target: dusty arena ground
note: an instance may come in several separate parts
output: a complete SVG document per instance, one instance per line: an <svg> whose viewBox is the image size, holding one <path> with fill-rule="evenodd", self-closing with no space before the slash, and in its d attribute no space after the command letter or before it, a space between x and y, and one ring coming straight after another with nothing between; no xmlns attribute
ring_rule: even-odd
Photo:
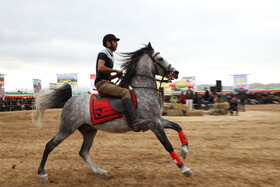
<svg viewBox="0 0 280 187"><path fill-rule="evenodd" d="M280 105L259 105L257 106L247 106L247 112L240 112L240 116L213 116L191 117L165 117L170 120L179 123L189 138L190 146L189 157L183 162L195 172L196 176L189 178L183 176L180 171L172 161L169 155L151 132L139 133L112 134L99 131L91 151L91 156L96 164L109 171L110 179L102 179L95 175L78 155L82 140L81 134L77 131L56 148L50 155L45 168L49 176L50 183L40 184L37 171L45 145L57 132L61 109L46 110L46 126L40 129L32 125L30 118L30 111L10 112L0 112L0 186L197 186L207 187L218 186L224 187L233 186L280 186ZM180 143L177 133L171 130L165 130L176 151L180 153Z"/></svg>

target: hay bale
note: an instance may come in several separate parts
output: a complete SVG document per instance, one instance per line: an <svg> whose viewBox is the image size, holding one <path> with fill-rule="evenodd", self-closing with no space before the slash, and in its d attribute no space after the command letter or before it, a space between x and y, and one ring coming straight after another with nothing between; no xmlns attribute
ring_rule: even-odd
<svg viewBox="0 0 280 187"><path fill-rule="evenodd" d="M227 102L223 102L225 103L216 103L210 108L209 115L224 115L228 114L229 103Z"/></svg>
<svg viewBox="0 0 280 187"><path fill-rule="evenodd" d="M168 116L184 116L184 112L182 110L178 109L171 109L167 111L166 114Z"/></svg>
<svg viewBox="0 0 280 187"><path fill-rule="evenodd" d="M171 105L173 110L174 109L180 109L180 108L182 104L178 103L173 103Z"/></svg>
<svg viewBox="0 0 280 187"><path fill-rule="evenodd" d="M171 109L173 108L170 106L163 106L163 110L166 111L170 110Z"/></svg>
<svg viewBox="0 0 280 187"><path fill-rule="evenodd" d="M189 106L182 104L178 103L174 103L173 105L172 103L172 108L174 109L178 109L184 111L185 112L189 111Z"/></svg>
<svg viewBox="0 0 280 187"><path fill-rule="evenodd" d="M220 109L227 110L229 107L229 103L227 102L223 102L225 103L216 103L210 108L213 109Z"/></svg>
<svg viewBox="0 0 280 187"><path fill-rule="evenodd" d="M186 114L184 115L189 116L203 116L204 115L204 111L200 110L195 110L191 111L186 112Z"/></svg>
<svg viewBox="0 0 280 187"><path fill-rule="evenodd" d="M181 110L187 113L190 109L189 110L189 106L185 105L182 104L180 107Z"/></svg>
<svg viewBox="0 0 280 187"><path fill-rule="evenodd" d="M172 108L172 104L170 103L163 103L163 106L171 109Z"/></svg>
<svg viewBox="0 0 280 187"><path fill-rule="evenodd" d="M208 113L210 115L218 116L221 115L225 115L225 111L221 109L210 109Z"/></svg>

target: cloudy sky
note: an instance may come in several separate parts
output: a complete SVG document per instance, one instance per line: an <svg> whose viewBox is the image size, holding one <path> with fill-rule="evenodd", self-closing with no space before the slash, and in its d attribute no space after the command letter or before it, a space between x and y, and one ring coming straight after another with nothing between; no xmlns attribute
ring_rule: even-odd
<svg viewBox="0 0 280 187"><path fill-rule="evenodd" d="M95 73L95 63L97 54L102 48L102 37L108 33L113 33L121 39L119 43L118 52L125 52L137 50L144 44L151 42L155 50L160 52L172 65L180 71L180 78L187 76L196 76L197 84L215 84L215 80L222 80L223 85L233 85L232 74L249 74L249 83L279 83L280 61L280 0L236 0L232 1L220 0L47 0L0 0L0 73L5 74L5 85L6 91L14 91L18 89L32 89L32 78L41 79L43 87L48 87L50 83L56 83L56 74L63 73L78 73L78 79L80 87L89 87L89 74Z"/></svg>

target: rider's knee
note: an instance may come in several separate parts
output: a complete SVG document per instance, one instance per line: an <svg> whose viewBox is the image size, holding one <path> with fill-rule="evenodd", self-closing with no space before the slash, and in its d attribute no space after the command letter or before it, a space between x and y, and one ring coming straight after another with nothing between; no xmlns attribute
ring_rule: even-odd
<svg viewBox="0 0 280 187"><path fill-rule="evenodd" d="M129 90L128 89L124 89L120 92L120 96L124 99L127 98L131 98L131 95Z"/></svg>

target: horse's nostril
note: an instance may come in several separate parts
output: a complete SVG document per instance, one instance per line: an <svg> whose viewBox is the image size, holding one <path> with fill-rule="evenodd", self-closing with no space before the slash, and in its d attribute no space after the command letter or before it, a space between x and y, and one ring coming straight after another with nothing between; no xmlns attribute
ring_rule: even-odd
<svg viewBox="0 0 280 187"><path fill-rule="evenodd" d="M177 71L173 72L177 75L179 74L179 71Z"/></svg>

